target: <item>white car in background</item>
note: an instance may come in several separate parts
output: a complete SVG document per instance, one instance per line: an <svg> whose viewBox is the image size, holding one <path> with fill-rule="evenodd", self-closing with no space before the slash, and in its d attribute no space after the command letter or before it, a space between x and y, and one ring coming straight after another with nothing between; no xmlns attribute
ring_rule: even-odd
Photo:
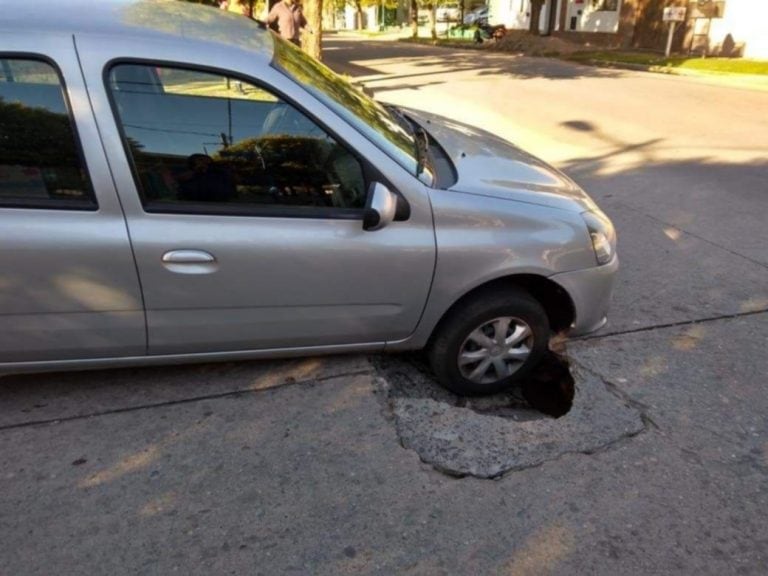
<svg viewBox="0 0 768 576"><path fill-rule="evenodd" d="M467 13L464 17L463 23L466 25L482 25L488 23L489 14L489 10L488 6L481 6L474 9Z"/></svg>

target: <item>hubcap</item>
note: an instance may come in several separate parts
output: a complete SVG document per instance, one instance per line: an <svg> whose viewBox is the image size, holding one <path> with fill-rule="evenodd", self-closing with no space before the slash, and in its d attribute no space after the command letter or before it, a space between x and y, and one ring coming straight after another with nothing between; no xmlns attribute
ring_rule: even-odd
<svg viewBox="0 0 768 576"><path fill-rule="evenodd" d="M492 384L512 375L524 364L531 352L534 340L533 332L528 324L519 318L509 317L499 317L484 323L471 332L460 347L458 358L458 365L462 376L473 382L480 384Z"/></svg>

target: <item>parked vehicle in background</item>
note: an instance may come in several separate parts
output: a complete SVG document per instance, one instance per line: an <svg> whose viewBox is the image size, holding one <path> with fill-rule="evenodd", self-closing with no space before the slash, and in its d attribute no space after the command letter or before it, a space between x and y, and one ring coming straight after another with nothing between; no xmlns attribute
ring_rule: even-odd
<svg viewBox="0 0 768 576"><path fill-rule="evenodd" d="M467 13L464 17L464 25L487 25L488 23L489 11L488 6L480 6Z"/></svg>
<svg viewBox="0 0 768 576"><path fill-rule="evenodd" d="M0 149L0 373L338 353L427 349L439 382L460 394L499 392L536 367L553 332L587 333L603 325L618 262L612 223L577 185L553 168L491 134L429 114L377 103L292 45L247 19L215 9L181 2L148 0L1 2L0 33Z"/></svg>

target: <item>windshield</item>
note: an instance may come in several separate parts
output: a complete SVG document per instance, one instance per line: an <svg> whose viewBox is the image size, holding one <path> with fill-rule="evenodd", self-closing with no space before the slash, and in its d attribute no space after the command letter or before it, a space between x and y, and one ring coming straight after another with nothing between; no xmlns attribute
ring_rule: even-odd
<svg viewBox="0 0 768 576"><path fill-rule="evenodd" d="M315 96L332 109L407 170L415 176L419 176L419 150L412 132L380 104L353 87L338 75L291 44L276 38L273 66L285 73L303 85Z"/></svg>

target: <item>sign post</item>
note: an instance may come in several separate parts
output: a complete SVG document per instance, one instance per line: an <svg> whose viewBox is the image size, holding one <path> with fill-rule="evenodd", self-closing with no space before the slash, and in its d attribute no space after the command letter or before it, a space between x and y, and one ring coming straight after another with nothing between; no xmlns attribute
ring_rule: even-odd
<svg viewBox="0 0 768 576"><path fill-rule="evenodd" d="M671 47L675 29L678 22L685 22L686 8L684 7L666 7L663 11L663 22L669 22L669 30L665 53L665 57L669 57L671 52Z"/></svg>

